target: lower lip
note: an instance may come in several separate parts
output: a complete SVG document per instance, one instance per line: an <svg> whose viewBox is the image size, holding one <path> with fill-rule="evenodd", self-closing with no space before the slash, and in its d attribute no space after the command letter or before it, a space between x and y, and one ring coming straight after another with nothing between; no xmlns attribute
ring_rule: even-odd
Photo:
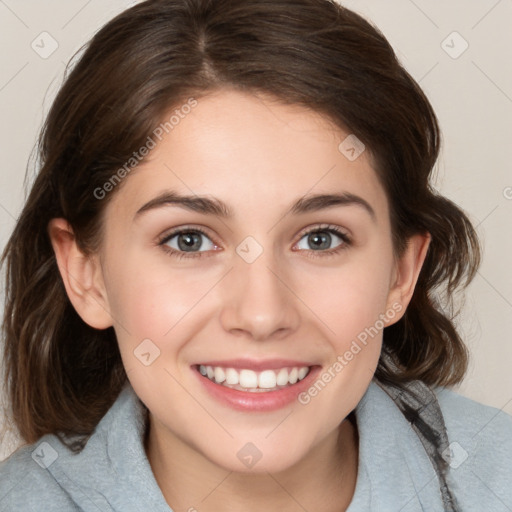
<svg viewBox="0 0 512 512"><path fill-rule="evenodd" d="M233 389L213 382L198 371L197 367L192 368L207 391L217 400L233 409L244 411L266 412L280 409L290 404L296 400L298 395L307 389L320 371L321 367L317 366L311 368L307 376L302 380L293 385L278 390L265 392L247 392Z"/></svg>

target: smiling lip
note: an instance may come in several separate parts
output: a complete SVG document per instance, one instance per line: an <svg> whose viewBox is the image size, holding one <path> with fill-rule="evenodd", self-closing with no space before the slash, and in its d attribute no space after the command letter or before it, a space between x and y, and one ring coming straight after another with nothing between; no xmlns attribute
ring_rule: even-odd
<svg viewBox="0 0 512 512"><path fill-rule="evenodd" d="M321 366L295 360L277 359L261 361L242 359L214 361L205 361L200 365L209 366L215 366L240 370L245 369L257 372L268 370L277 370L281 368L300 367L309 367L309 373L301 380L294 384L271 391L261 392L252 392L235 389L213 382L199 372L199 364L192 365L191 368L208 393L216 400L232 409L248 412L267 412L280 409L294 402L299 394L307 389L314 381L321 369Z"/></svg>

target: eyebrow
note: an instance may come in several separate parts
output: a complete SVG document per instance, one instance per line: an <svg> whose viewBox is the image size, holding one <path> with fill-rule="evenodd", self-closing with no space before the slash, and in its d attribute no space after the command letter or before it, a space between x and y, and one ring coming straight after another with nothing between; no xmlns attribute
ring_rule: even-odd
<svg viewBox="0 0 512 512"><path fill-rule="evenodd" d="M194 195L182 195L172 190L164 192L151 200L138 209L134 216L134 221L145 212L159 208L174 205L192 211L207 215L212 215L227 219L232 218L234 214L227 204L216 198ZM376 215L374 210L370 204L363 198L348 192L337 194L323 194L307 195L300 198L289 208L285 215L292 214L302 214L321 210L339 206L358 206L368 213L374 222L376 221Z"/></svg>

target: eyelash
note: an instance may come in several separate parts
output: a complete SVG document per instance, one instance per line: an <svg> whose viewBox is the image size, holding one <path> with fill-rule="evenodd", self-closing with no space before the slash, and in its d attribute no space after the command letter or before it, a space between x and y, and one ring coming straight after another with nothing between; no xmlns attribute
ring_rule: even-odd
<svg viewBox="0 0 512 512"><path fill-rule="evenodd" d="M315 250L307 250L306 252L311 253L308 257L314 258L321 257L328 257L335 256L347 249L352 245L352 239L344 232L335 226L326 224L322 225L301 233L298 240L300 240L305 236L310 234L326 232L336 235L344 242L334 249L314 251ZM198 227L185 227L174 230L170 233L165 235L158 241L158 245L166 252L178 259L204 257L212 256L212 251L198 251L194 252L178 251L166 245L164 245L177 235L185 233L199 233L212 240L206 231Z"/></svg>

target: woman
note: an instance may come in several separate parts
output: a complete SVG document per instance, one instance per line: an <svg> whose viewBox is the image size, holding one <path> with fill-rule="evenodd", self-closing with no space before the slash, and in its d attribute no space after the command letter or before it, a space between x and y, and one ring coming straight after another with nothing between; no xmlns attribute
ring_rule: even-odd
<svg viewBox="0 0 512 512"><path fill-rule="evenodd" d="M424 94L398 62L386 38L359 16L328 0L272 1L149 0L122 13L95 35L56 98L41 136L41 169L4 254L7 271L5 334L6 379L14 420L27 444L0 466L2 506L7 510L301 510L480 510L482 506L511 508L512 418L459 396L447 388L463 379L468 355L449 313L439 307L436 290L445 286L448 297L471 280L479 264L479 243L469 220L455 204L433 192L429 178L439 150L439 130L434 112Z"/></svg>

